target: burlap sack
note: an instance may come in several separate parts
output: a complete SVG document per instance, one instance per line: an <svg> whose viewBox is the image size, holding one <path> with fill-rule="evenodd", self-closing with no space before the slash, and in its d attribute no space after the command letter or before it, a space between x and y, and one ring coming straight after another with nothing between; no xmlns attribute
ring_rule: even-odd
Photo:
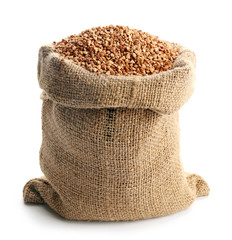
<svg viewBox="0 0 232 240"><path fill-rule="evenodd" d="M42 124L43 138L40 153L40 165L45 177L32 179L25 186L23 192L25 202L40 203L46 203L56 212L67 219L80 220L99 220L108 221L145 219L170 214L188 207L197 196L209 195L209 186L199 175L186 173L183 169L179 154L179 132L178 111L187 101L194 90L195 72L195 56L193 52L179 45L180 54L174 63L173 69L162 73L146 76L114 76L98 75L80 67L61 57L53 51L53 45L45 45L39 50L38 77L40 86L43 90Z"/></svg>

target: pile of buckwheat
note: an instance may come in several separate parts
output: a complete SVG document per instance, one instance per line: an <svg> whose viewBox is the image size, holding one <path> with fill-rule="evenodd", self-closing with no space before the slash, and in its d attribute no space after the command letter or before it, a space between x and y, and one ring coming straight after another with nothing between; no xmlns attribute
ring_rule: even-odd
<svg viewBox="0 0 232 240"><path fill-rule="evenodd" d="M65 58L71 60L76 64L85 68L92 72L95 72L99 74L116 75L148 75L168 70L172 68L173 62L179 53L177 47L173 48L166 42L157 37L140 30L132 29L126 26L111 25L104 27L98 27L89 29L82 32L78 35L72 35L65 39L59 42L53 42L55 51Z"/></svg>

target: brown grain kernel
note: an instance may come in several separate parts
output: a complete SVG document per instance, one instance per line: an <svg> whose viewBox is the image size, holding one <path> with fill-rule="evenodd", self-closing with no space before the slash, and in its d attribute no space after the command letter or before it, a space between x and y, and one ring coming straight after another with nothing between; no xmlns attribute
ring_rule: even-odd
<svg viewBox="0 0 232 240"><path fill-rule="evenodd" d="M160 39L156 36L154 36L140 30L132 29L126 26L115 26L111 25L104 27L98 27L86 30L77 35L72 35L58 42L53 42L54 50L63 57L72 61L76 64L98 74L115 75L149 75L172 69L173 62L179 54L177 46L173 48L166 42Z"/></svg>

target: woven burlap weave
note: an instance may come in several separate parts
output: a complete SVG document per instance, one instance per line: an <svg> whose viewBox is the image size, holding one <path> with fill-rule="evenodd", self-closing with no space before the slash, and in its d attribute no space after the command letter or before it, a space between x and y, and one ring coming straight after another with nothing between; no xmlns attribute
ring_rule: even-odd
<svg viewBox="0 0 232 240"><path fill-rule="evenodd" d="M188 207L197 196L209 195L209 188L206 182L198 175L184 172L180 158L178 110L184 105L193 93L195 77L195 56L193 52L179 45L180 54L174 62L173 69L168 71L146 76L114 76L98 75L78 66L72 62L61 57L53 51L53 45L45 45L40 48L39 54L38 71L39 86L44 90L41 96L43 100L42 113L42 143L40 151L40 165L45 177L32 179L25 186L23 192L25 202L40 203L46 203L56 212L67 219L78 220L99 220L108 221L145 219L170 214Z"/></svg>

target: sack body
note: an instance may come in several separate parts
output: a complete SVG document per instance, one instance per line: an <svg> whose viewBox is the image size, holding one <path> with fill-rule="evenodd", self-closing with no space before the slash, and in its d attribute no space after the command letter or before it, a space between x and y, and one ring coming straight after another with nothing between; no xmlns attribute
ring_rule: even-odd
<svg viewBox="0 0 232 240"><path fill-rule="evenodd" d="M195 54L191 51L178 44L173 44L179 47L180 54L175 61L172 70L151 75L143 76L117 76L97 75L63 58L59 54L54 52L52 44L42 46L39 51L38 74L39 85L43 90L41 96L43 100L42 113L42 144L40 150L40 166L45 176L31 180L23 187L24 202L43 203L48 204L54 211L65 218L73 220L90 220L113 221L146 219L170 214L183 209L191 205L196 197L209 195L209 188L206 182L198 175L185 172L180 159L178 110L187 102L194 90L195 74Z"/></svg>

